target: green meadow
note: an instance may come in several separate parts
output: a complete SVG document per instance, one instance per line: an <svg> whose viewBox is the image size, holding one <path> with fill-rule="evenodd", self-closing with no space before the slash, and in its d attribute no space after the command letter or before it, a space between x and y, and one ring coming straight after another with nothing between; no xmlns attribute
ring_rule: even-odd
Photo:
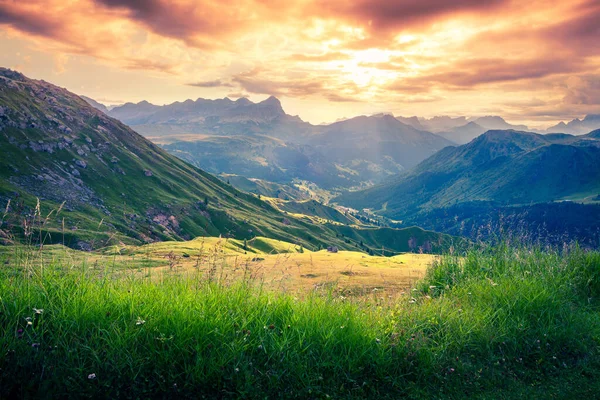
<svg viewBox="0 0 600 400"><path fill-rule="evenodd" d="M5 247L0 254L0 398L68 398L334 398L552 398L595 397L600 389L600 315L598 311L600 288L600 253L573 247L558 250L502 246L471 250L461 256L447 255L434 259L423 277L406 292L379 291L343 296L336 289L280 291L249 275L227 281L201 270L180 275L158 270L157 264L116 255L87 256L64 248ZM144 274L123 273L138 269ZM218 267L227 270L227 262Z"/></svg>

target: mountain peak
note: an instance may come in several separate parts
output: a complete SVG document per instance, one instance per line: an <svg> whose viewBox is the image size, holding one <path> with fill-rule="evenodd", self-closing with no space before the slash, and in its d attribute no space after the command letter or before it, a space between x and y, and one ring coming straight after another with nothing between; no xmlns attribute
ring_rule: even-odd
<svg viewBox="0 0 600 400"><path fill-rule="evenodd" d="M489 116L484 116L473 119L471 122L475 122L479 121L482 122L486 121L489 122L506 123L506 121L501 117L500 116L488 115Z"/></svg>
<svg viewBox="0 0 600 400"><path fill-rule="evenodd" d="M559 132L577 135L583 135L600 128L600 114L587 114L584 118L580 119L576 118L572 120L567 123L561 122L545 130L546 133L555 133Z"/></svg>
<svg viewBox="0 0 600 400"><path fill-rule="evenodd" d="M274 96L271 96L259 103L260 104L276 106L280 108L281 108L281 103L279 99Z"/></svg>
<svg viewBox="0 0 600 400"><path fill-rule="evenodd" d="M389 116L394 117L393 113L389 112L381 112L379 113L373 114L370 116L375 117L384 117Z"/></svg>
<svg viewBox="0 0 600 400"><path fill-rule="evenodd" d="M378 113L380 114L375 114L367 117L367 119L374 119L383 121L389 123L398 123L403 124L399 120L394 117L393 114L387 113Z"/></svg>
<svg viewBox="0 0 600 400"><path fill-rule="evenodd" d="M241 97L234 102L238 104L245 105L252 104L252 102L247 98L245 97Z"/></svg>

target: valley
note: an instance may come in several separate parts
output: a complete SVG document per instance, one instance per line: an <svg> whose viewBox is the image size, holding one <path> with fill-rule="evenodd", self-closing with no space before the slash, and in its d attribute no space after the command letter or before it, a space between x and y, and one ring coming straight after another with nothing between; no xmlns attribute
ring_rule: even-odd
<svg viewBox="0 0 600 400"><path fill-rule="evenodd" d="M63 243L75 248L89 250L117 243L138 244L169 240L189 240L199 236L228 237L247 240L260 236L292 242L311 250L333 246L348 250L372 251L384 247L387 254L409 251L410 239L431 249L441 250L459 239L414 227L401 229L342 224L290 215L255 195L240 191L223 181L171 155L142 137L123 124L94 109L78 96L48 83L29 79L17 72L2 68L0 72L0 106L2 110L0 134L3 156L0 162L0 202L6 206L0 229L5 243L23 239L46 243Z"/></svg>
<svg viewBox="0 0 600 400"><path fill-rule="evenodd" d="M74 399L447 400L599 399L600 394L600 0L474 1L346 0L342 1L184 0L0 0L0 400Z"/></svg>
<svg viewBox="0 0 600 400"><path fill-rule="evenodd" d="M599 120L593 115L545 130L530 129L524 125L512 125L499 116L463 117L404 118L386 114L348 118L332 124L315 126L285 113L278 100L272 97L263 102L199 99L159 107L144 103L115 107L109 112L129 123L173 155L214 174L238 189L278 201L268 201L277 209L307 220L323 222L322 214L334 213L324 208L338 209L348 216L341 223L348 224L405 228L414 225L472 239L494 236L482 233L483 227L505 225L504 230L517 237L525 231L536 232L529 238L554 244L574 240L595 248L600 241L595 218L586 223L573 212L566 212L567 219L559 221L552 211L561 209L558 203L564 201L586 204L578 211L595 215L600 204L595 199L600 191L596 159L598 146L594 128L600 128ZM314 199L321 203L319 212L313 207L300 207L303 211L290 210L290 204Z"/></svg>

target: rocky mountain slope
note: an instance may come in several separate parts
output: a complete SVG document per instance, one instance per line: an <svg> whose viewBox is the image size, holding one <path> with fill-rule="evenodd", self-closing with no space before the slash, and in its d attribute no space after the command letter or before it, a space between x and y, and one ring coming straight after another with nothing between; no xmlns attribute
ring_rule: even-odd
<svg viewBox="0 0 600 400"><path fill-rule="evenodd" d="M277 98L271 97L261 102L254 103L244 97L234 101L228 98L213 100L209 100L200 98L195 101L189 100L178 102L163 106L154 105L144 101L136 104L128 103L110 110L107 114L121 121L147 136L166 136L176 134L186 134L195 133L217 135L259 134L273 136L279 138L296 138L308 134L311 129L311 125L302 121L299 117L286 114Z"/></svg>

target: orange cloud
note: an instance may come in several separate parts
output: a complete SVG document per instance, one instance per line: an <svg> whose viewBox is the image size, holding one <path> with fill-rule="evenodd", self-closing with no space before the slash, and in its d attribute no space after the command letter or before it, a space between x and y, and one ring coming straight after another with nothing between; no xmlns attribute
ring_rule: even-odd
<svg viewBox="0 0 600 400"><path fill-rule="evenodd" d="M230 83L221 81L220 79L216 79L218 80L206 81L195 82L193 83L189 83L186 85L191 86L205 88L226 87L232 87L234 86Z"/></svg>
<svg viewBox="0 0 600 400"><path fill-rule="evenodd" d="M318 55L308 54L293 54L286 58L291 61L308 62L328 62L333 61L348 60L352 59L352 56L348 54L340 52L330 52L332 53L316 54Z"/></svg>
<svg viewBox="0 0 600 400"><path fill-rule="evenodd" d="M141 76L169 76L170 85L180 85L182 94L195 87L213 91L220 97L230 92L314 99L315 104L335 104L329 108L332 120L348 113L341 107L361 103L386 110L406 109L413 113L459 113L462 102L479 110L520 113L526 118L555 118L557 113L590 112L599 103L600 49L600 2L596 0L531 0L527 2L508 0L393 0L302 0L291 2L271 0L35 0L0 0L0 30L33 43L38 51L47 51L56 60L66 60L62 55L86 55L109 67L141 71ZM514 98L544 98L544 104L515 104ZM75 61L70 57L56 70L67 70ZM105 97L127 97L126 93L104 93ZM173 89L165 87L165 92L176 93Z"/></svg>

